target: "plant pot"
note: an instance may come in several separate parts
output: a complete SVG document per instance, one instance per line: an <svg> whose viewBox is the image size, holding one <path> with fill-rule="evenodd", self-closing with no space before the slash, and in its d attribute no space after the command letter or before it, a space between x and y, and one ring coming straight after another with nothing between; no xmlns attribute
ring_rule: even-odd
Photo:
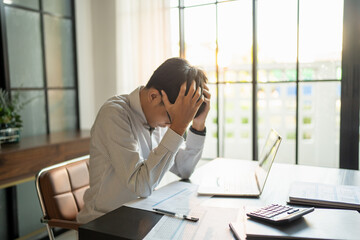
<svg viewBox="0 0 360 240"><path fill-rule="evenodd" d="M1 144L6 143L15 143L19 142L20 138L20 128L3 128L5 129L0 129L0 142Z"/></svg>

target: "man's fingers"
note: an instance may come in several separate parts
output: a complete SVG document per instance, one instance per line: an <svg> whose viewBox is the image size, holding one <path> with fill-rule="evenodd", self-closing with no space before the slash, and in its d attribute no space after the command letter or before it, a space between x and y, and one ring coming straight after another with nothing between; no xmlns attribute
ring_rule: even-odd
<svg viewBox="0 0 360 240"><path fill-rule="evenodd" d="M205 89L204 87L203 91L203 95L205 95L205 99L206 98L210 99L211 98L211 94L209 90L210 89Z"/></svg>
<svg viewBox="0 0 360 240"><path fill-rule="evenodd" d="M208 85L204 83L204 84L203 88L209 91L210 91Z"/></svg>
<svg viewBox="0 0 360 240"><path fill-rule="evenodd" d="M178 98L181 97L185 96L186 88L186 82L184 82L181 86L179 93Z"/></svg>
<svg viewBox="0 0 360 240"><path fill-rule="evenodd" d="M202 91L201 87L198 87L196 91L197 92L195 92L193 97L194 101L199 101L202 95Z"/></svg>
<svg viewBox="0 0 360 240"><path fill-rule="evenodd" d="M196 82L193 80L189 87L189 88L188 92L186 96L194 97L193 96L196 90Z"/></svg>
<svg viewBox="0 0 360 240"><path fill-rule="evenodd" d="M198 100L195 105L197 109L199 108L204 101L205 99L204 100L204 95L202 95Z"/></svg>

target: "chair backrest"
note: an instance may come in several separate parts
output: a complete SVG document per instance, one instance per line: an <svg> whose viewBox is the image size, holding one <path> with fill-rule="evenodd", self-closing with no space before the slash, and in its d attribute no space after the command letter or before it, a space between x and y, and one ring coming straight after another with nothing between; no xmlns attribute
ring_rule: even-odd
<svg viewBox="0 0 360 240"><path fill-rule="evenodd" d="M84 204L83 197L84 193L89 186L89 172L88 167L89 156L83 156L85 157L78 158L48 167L40 171L36 177L36 186L45 221L49 221L56 219L70 221L76 221L77 213L83 208Z"/></svg>

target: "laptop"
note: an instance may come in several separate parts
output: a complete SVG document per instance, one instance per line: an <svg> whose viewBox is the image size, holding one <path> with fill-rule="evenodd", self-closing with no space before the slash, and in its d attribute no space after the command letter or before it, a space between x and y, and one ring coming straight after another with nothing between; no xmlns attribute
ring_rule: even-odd
<svg viewBox="0 0 360 240"><path fill-rule="evenodd" d="M260 197L265 185L266 181L275 158L282 139L280 135L273 129L271 129L267 137L266 141L260 154L259 161L244 161L237 159L230 159L220 158L213 160L215 164L212 164L211 169L206 169L206 173L204 175L197 191L199 195L213 195L228 196L251 197Z"/></svg>

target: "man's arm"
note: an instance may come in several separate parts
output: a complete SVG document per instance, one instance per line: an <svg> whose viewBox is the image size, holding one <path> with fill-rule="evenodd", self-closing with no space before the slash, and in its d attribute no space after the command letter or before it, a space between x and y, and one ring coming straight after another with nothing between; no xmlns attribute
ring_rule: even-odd
<svg viewBox="0 0 360 240"><path fill-rule="evenodd" d="M176 155L174 164L170 170L172 172L178 176L183 179L189 179L192 174L198 162L201 158L203 150L205 140L205 136L200 135L196 134L189 130L187 136L186 142L185 143L185 147L180 148Z"/></svg>
<svg viewBox="0 0 360 240"><path fill-rule="evenodd" d="M170 129L166 133L158 146L151 151L146 161L140 154L139 144L135 137L134 130L132 126L125 110L114 107L108 107L100 111L102 111L98 118L93 132L94 142L101 151L102 149L102 154L108 158L115 171L121 185L125 186L139 197L145 197L150 195L162 177L169 169L173 164L174 158L180 146L183 142L183 138Z"/></svg>
<svg viewBox="0 0 360 240"><path fill-rule="evenodd" d="M208 86L204 83L203 95L204 93L204 101L206 104L204 111L200 115L193 119L193 123L188 132L187 138L184 149L180 149L176 156L174 166L170 169L173 173L184 179L189 179L202 155L204 145L206 132L205 122L210 108L210 103L211 95Z"/></svg>

